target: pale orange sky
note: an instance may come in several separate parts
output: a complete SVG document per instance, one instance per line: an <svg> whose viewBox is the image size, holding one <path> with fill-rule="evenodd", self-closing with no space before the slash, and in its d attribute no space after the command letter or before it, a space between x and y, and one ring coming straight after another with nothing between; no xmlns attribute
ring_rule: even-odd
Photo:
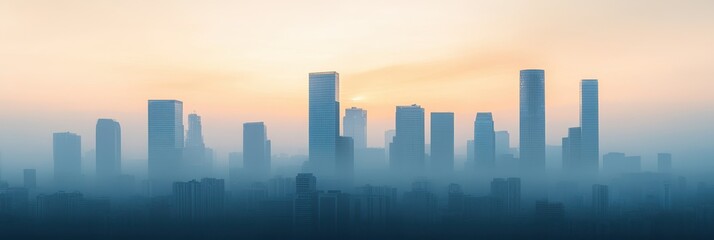
<svg viewBox="0 0 714 240"><path fill-rule="evenodd" d="M513 144L518 140L518 70L526 68L546 69L547 142L557 146L569 127L578 126L578 82L584 78L600 78L602 151L624 151L634 154L652 155L658 151L687 152L714 148L714 93L714 76L714 1L706 1L258 1L0 1L0 151L11 160L51 158L51 132L72 131L83 136L83 150L93 149L95 120L100 117L116 118L122 125L126 159L138 159L146 157L146 100L159 97L183 100L185 114L195 111L203 116L205 141L222 155L241 148L242 122L265 121L276 153L307 153L307 74L312 71L338 71L341 75L341 100L343 108L354 106L367 108L369 117L368 146L383 146L383 132L394 126L394 106L418 103L428 111L452 111L456 113L456 140L458 152L473 133L473 120L477 111L493 111L497 130L510 130Z"/></svg>

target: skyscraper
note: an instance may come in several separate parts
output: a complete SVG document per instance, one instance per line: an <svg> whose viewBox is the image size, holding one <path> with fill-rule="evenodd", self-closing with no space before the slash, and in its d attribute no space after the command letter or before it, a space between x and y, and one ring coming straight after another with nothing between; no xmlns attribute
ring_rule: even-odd
<svg viewBox="0 0 714 240"><path fill-rule="evenodd" d="M393 140L393 139L396 135L396 130L394 129L390 129L386 131L384 136L385 138L384 142L384 146L386 155L386 159L389 163L390 160L389 158L390 154L390 145L392 144Z"/></svg>
<svg viewBox="0 0 714 240"><path fill-rule="evenodd" d="M440 173L453 171L454 167L454 113L450 112L431 112L431 142L430 146L431 150L431 166L434 171Z"/></svg>
<svg viewBox="0 0 714 240"><path fill-rule="evenodd" d="M583 170L593 173L598 171L599 167L599 120L598 85L598 80L592 79L586 79L581 81L581 89L580 93L581 97L580 108L581 145L581 160L583 164Z"/></svg>
<svg viewBox="0 0 714 240"><path fill-rule="evenodd" d="M354 167L355 155L354 142L352 138L348 137L340 136L338 138L337 145L336 168L336 172L338 177L346 182L346 184L351 184L352 178L354 174ZM350 185L346 185L351 189L353 187Z"/></svg>
<svg viewBox="0 0 714 240"><path fill-rule="evenodd" d="M544 83L545 79L543 70L536 69L520 70L520 153L521 165L527 169L541 170L545 170L545 94Z"/></svg>
<svg viewBox="0 0 714 240"><path fill-rule="evenodd" d="M318 211L318 203L316 183L316 178L313 174L307 173L299 173L296 177L295 181L296 187L293 214L294 219L293 220L296 233L311 233L317 229Z"/></svg>
<svg viewBox="0 0 714 240"><path fill-rule="evenodd" d="M580 127L574 127L568 129L568 137L563 138L562 153L562 164L563 170L570 172L584 170L585 165L582 160L582 136Z"/></svg>
<svg viewBox="0 0 714 240"><path fill-rule="evenodd" d="M205 145L202 130L202 121L200 116L194 113L188 115L188 129L186 133L185 147L183 151L182 161L179 167L180 167L182 173L182 177L190 179L191 178L199 178L207 176L210 172L209 152Z"/></svg>
<svg viewBox="0 0 714 240"><path fill-rule="evenodd" d="M154 184L152 188L159 193L168 193L170 189L170 183L178 178L182 159L184 143L183 106L181 101L173 100L148 100L148 177Z"/></svg>
<svg viewBox="0 0 714 240"><path fill-rule="evenodd" d="M267 138L267 129L263 122L251 122L243 124L243 154L244 166L246 173L251 174L254 179L267 179L270 174L271 161L270 142Z"/></svg>
<svg viewBox="0 0 714 240"><path fill-rule="evenodd" d="M422 173L425 169L425 145L424 122L424 109L418 105L414 104L409 106L396 106L396 134L390 148L390 165L393 170L398 171L416 173Z"/></svg>
<svg viewBox="0 0 714 240"><path fill-rule="evenodd" d="M96 174L99 181L106 183L107 180L117 177L121 174L121 131L120 124L114 120L110 119L98 119L96 126Z"/></svg>
<svg viewBox="0 0 714 240"><path fill-rule="evenodd" d="M658 163L658 172L663 173L667 173L671 172L672 168L672 157L670 153L658 153L657 159Z"/></svg>
<svg viewBox="0 0 714 240"><path fill-rule="evenodd" d="M53 148L54 170L54 176L57 186L64 189L77 188L81 181L81 137L75 133L65 132L53 134Z"/></svg>
<svg viewBox="0 0 714 240"><path fill-rule="evenodd" d="M475 164L477 168L493 168L495 165L495 157L496 145L493 116L491 112L478 112L474 124Z"/></svg>
<svg viewBox="0 0 714 240"><path fill-rule="evenodd" d="M345 115L343 119L343 135L347 137L351 137L354 142L354 149L357 150L365 149L367 146L367 111L360 108L353 107L345 110Z"/></svg>
<svg viewBox="0 0 714 240"><path fill-rule="evenodd" d="M337 138L339 137L340 125L339 114L340 116L339 89L339 74L336 72L320 72L309 74L309 162L308 166L314 170L319 175L333 175L335 170L336 150Z"/></svg>
<svg viewBox="0 0 714 240"><path fill-rule="evenodd" d="M496 131L495 134L495 139L496 149L495 147L496 158L499 158L501 155L510 154L510 135L508 131Z"/></svg>

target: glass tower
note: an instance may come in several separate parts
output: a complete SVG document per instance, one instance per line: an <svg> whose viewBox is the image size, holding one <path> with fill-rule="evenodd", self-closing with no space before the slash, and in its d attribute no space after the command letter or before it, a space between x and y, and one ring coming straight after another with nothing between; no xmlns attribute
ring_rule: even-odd
<svg viewBox="0 0 714 240"><path fill-rule="evenodd" d="M581 98L580 121L581 131L581 160L585 170L595 172L599 169L599 114L598 91L598 81L594 79L581 80L581 88L580 92Z"/></svg>
<svg viewBox="0 0 714 240"><path fill-rule="evenodd" d="M532 169L545 170L545 111L544 70L534 69L520 70L520 141L520 151L521 165L528 169Z"/></svg>
<svg viewBox="0 0 714 240"><path fill-rule="evenodd" d="M81 181L81 137L75 133L65 132L53 134L53 147L54 175L56 185L65 190L76 189Z"/></svg>
<svg viewBox="0 0 714 240"><path fill-rule="evenodd" d="M163 189L167 194L171 187L170 182L175 180L178 175L184 143L183 107L181 101L173 100L148 100L148 175L150 180L161 188L153 188L161 193Z"/></svg>
<svg viewBox="0 0 714 240"><path fill-rule="evenodd" d="M98 179L107 180L119 176L121 169L121 130L120 125L117 121L110 119L98 119L96 126L96 173Z"/></svg>
<svg viewBox="0 0 714 240"><path fill-rule="evenodd" d="M336 72L318 72L309 74L309 167L319 174L333 175L335 170L335 163L337 155L336 151L340 128L340 122L339 117L340 113L339 94L339 74Z"/></svg>
<svg viewBox="0 0 714 240"><path fill-rule="evenodd" d="M414 104L409 106L396 106L396 134L390 148L390 164L393 170L416 173L420 173L424 171L425 165L425 150L424 109L418 105Z"/></svg>
<svg viewBox="0 0 714 240"><path fill-rule="evenodd" d="M450 112L433 112L431 115L431 142L430 146L431 150L431 165L434 171L439 172L444 172L453 171L454 165L454 113Z"/></svg>
<svg viewBox="0 0 714 240"><path fill-rule="evenodd" d="M476 168L491 168L495 166L496 148L496 143L493 118L491 112L481 112L477 114L474 125L474 142L475 146L474 149Z"/></svg>
<svg viewBox="0 0 714 240"><path fill-rule="evenodd" d="M269 177L270 169L270 163L271 159L270 152L269 141L267 137L267 129L263 122L252 122L250 123L244 123L243 128L243 155L244 167L247 173L253 175L252 177L260 179L266 179Z"/></svg>
<svg viewBox="0 0 714 240"><path fill-rule="evenodd" d="M351 137L354 142L354 149L364 149L367 147L367 143L366 139L367 133L366 131L367 127L367 111L360 108L353 107L345 110L345 115L343 119L343 135L347 137Z"/></svg>

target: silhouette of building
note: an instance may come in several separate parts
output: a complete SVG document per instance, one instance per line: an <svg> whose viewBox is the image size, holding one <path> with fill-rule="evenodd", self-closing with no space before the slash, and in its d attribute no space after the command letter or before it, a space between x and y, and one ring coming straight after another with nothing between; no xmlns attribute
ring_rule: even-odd
<svg viewBox="0 0 714 240"><path fill-rule="evenodd" d="M386 159L388 162L392 162L390 160L390 147L396 134L396 130L395 129L391 129L386 131L385 132L385 138L384 145L386 157Z"/></svg>
<svg viewBox="0 0 714 240"><path fill-rule="evenodd" d="M266 179L270 176L271 164L271 143L267 136L267 127L262 122L243 123L243 156L244 166L246 173L251 174L252 179L258 179L262 180Z"/></svg>
<svg viewBox="0 0 714 240"><path fill-rule="evenodd" d="M592 186L592 205L593 213L595 217L604 217L607 213L609 206L609 191L608 186L604 185L596 184Z"/></svg>
<svg viewBox="0 0 714 240"><path fill-rule="evenodd" d="M29 189L33 189L37 188L36 171L35 169L24 169L23 172L23 182L24 188Z"/></svg>
<svg viewBox="0 0 714 240"><path fill-rule="evenodd" d="M354 142L351 137L347 137L340 136L338 139L336 147L337 146L336 167L337 178L341 180L343 187L347 187L352 188L352 182L354 174L355 163L355 155Z"/></svg>
<svg viewBox="0 0 714 240"><path fill-rule="evenodd" d="M205 178L200 181L193 180L186 182L173 182L173 208L174 216L180 220L197 220L214 219L221 216L224 210L225 200L225 185L223 179Z"/></svg>
<svg viewBox="0 0 714 240"><path fill-rule="evenodd" d="M54 221L69 221L77 219L79 217L82 210L82 205L84 201L84 196L78 192L63 192L61 191L56 193L48 195L42 194L37 196L36 201L37 215L40 219Z"/></svg>
<svg viewBox="0 0 714 240"><path fill-rule="evenodd" d="M575 171L581 171L585 169L585 164L582 160L581 156L582 142L581 127L573 127L568 129L568 137L562 139L562 164L563 170L571 173Z"/></svg>
<svg viewBox="0 0 714 240"><path fill-rule="evenodd" d="M502 214L513 215L520 213L521 195L521 185L520 178L509 178L505 179L501 178L496 178L491 181L491 196L497 200L496 207L496 211Z"/></svg>
<svg viewBox="0 0 714 240"><path fill-rule="evenodd" d="M475 148L474 146L475 161L477 169L486 169L495 167L495 159L496 143L493 118L491 112L478 112L474 124L474 140Z"/></svg>
<svg viewBox="0 0 714 240"><path fill-rule="evenodd" d="M402 215L406 223L413 224L416 226L420 226L433 224L437 221L438 207L436 194L430 191L429 186L430 183L424 180L417 180L412 185L411 191L403 193L403 210Z"/></svg>
<svg viewBox="0 0 714 240"><path fill-rule="evenodd" d="M337 139L339 136L340 129L339 76L337 72L320 72L309 74L309 162L308 166L318 175L322 175L333 176L335 169Z"/></svg>
<svg viewBox="0 0 714 240"><path fill-rule="evenodd" d="M495 149L496 159L498 160L503 155L509 154L511 153L510 148L510 135L508 131L495 131L495 145L496 145Z"/></svg>
<svg viewBox="0 0 714 240"><path fill-rule="evenodd" d="M356 194L351 197L352 199L350 205L350 214L352 226L357 228L356 231L374 231L385 230L389 221L395 216L397 207L396 202L397 196L397 192L396 188L385 186L376 186L367 185L357 188Z"/></svg>
<svg viewBox="0 0 714 240"><path fill-rule="evenodd" d="M81 137L76 134L68 132L61 133L53 133L53 151L55 184L62 189L77 189L81 182Z"/></svg>
<svg viewBox="0 0 714 240"><path fill-rule="evenodd" d="M185 146L183 150L183 160L180 166L181 172L181 176L188 179L204 177L210 175L212 162L212 150L211 150L205 146L202 130L202 117L194 113L188 115L188 129L186 132Z"/></svg>
<svg viewBox="0 0 714 240"><path fill-rule="evenodd" d="M598 80L594 79L586 79L581 81L581 85L580 96L581 96L580 107L581 149L580 160L582 163L582 167L585 172L596 173L599 168L599 113Z"/></svg>
<svg viewBox="0 0 714 240"><path fill-rule="evenodd" d="M430 143L431 152L430 161L432 170L438 173L445 173L452 172L454 168L454 113L450 112L431 112L431 145Z"/></svg>
<svg viewBox="0 0 714 240"><path fill-rule="evenodd" d="M30 209L28 189L26 188L14 188L10 188L0 189L0 218L10 217L12 219L19 219L28 216L30 212L29 211Z"/></svg>
<svg viewBox="0 0 714 240"><path fill-rule="evenodd" d="M320 192L318 195L318 230L323 234L328 234L343 233L347 231L349 224L350 195L337 190L331 190L326 192Z"/></svg>
<svg viewBox="0 0 714 240"><path fill-rule="evenodd" d="M612 152L604 155L603 158L603 172L610 174L635 173L641 170L641 156L627 156L623 153Z"/></svg>
<svg viewBox="0 0 714 240"><path fill-rule="evenodd" d="M408 106L397 106L396 111L396 134L390 147L390 165L393 170L402 172L421 173L425 170L425 145L424 122L424 109L415 104Z"/></svg>
<svg viewBox="0 0 714 240"><path fill-rule="evenodd" d="M164 194L169 192L171 182L179 179L183 159L184 137L183 112L183 105L181 101L173 100L148 100L148 177L151 183L152 194Z"/></svg>
<svg viewBox="0 0 714 240"><path fill-rule="evenodd" d="M351 137L354 142L354 147L355 151L358 151L367 148L367 111L360 108L353 107L345 110L345 115L343 119L343 135L347 137Z"/></svg>
<svg viewBox="0 0 714 240"><path fill-rule="evenodd" d="M114 120L110 119L98 119L96 126L96 175L97 179L102 186L110 185L112 180L118 177L121 173L121 131L120 124Z"/></svg>
<svg viewBox="0 0 714 240"><path fill-rule="evenodd" d="M657 157L658 167L658 172L663 173L670 173L672 169L672 157L670 153L658 153Z"/></svg>
<svg viewBox="0 0 714 240"><path fill-rule="evenodd" d="M520 70L520 153L520 160L523 167L535 170L545 170L545 86L544 84L545 78L543 70L534 69Z"/></svg>
<svg viewBox="0 0 714 240"><path fill-rule="evenodd" d="M318 222L318 198L316 186L316 178L313 174L307 173L299 173L296 177L295 181L296 185L293 214L294 219L293 220L294 231L298 234L312 233L316 231Z"/></svg>

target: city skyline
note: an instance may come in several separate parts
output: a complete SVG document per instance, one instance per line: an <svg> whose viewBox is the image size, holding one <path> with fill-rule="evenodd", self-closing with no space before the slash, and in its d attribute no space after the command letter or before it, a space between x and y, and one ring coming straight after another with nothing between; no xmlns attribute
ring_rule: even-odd
<svg viewBox="0 0 714 240"><path fill-rule="evenodd" d="M0 87L0 108L4 110L0 139L0 149L7 165L22 157L31 168L49 162L51 139L46 132L74 131L83 136L93 136L92 122L99 118L112 118L122 123L125 157L130 165L146 158L145 119L144 106L146 99L180 99L186 102L186 111L199 111L204 118L206 142L222 153L241 151L241 122L263 121L281 135L274 137L274 153L307 154L306 86L303 77L306 72L333 70L341 72L343 93L342 108L359 107L370 111L367 146L381 146L383 131L393 128L393 106L417 102L429 112L448 111L455 113L455 139L457 151L463 150L476 112L489 111L500 117L495 130L509 130L512 146L518 146L517 70L537 67L547 71L546 93L547 145L559 145L569 126L578 126L578 89L580 78L600 78L601 140L600 153L614 151L633 152L654 163L654 149L662 149L678 155L700 156L710 145L712 128L709 124L714 117L709 105L714 99L705 91L712 83L708 77L714 33L695 29L711 29L710 1L691 4L666 3L650 4L637 21L630 18L633 9L641 10L637 1L616 4L573 2L554 8L558 3L529 4L515 1L502 5L478 1L448 4L412 3L414 8L404 10L399 18L357 3L322 3L318 9L310 10L301 5L293 6L308 13L333 7L337 11L325 17L335 21L330 23L292 13L278 14L283 21L238 12L270 9L270 3L245 5L238 3L207 17L193 9L217 9L211 6L196 8L191 4L144 5L139 3L87 3L81 8L50 3L35 8L27 3L2 3L2 22L14 23L0 26L8 38L1 40L0 49L8 57L1 60ZM204 31L194 33L166 26L187 26L188 20ZM256 19L270 27L263 30L237 23ZM674 125L682 122L690 123L675 131L657 131L659 126ZM264 42L248 40L232 29L243 29ZM88 138L82 142L82 149L91 150L95 140ZM147 21L126 20L129 13L147 17ZM396 9L399 3L384 3L383 10ZM104 41L119 48L109 48L91 41ZM151 17L157 10L167 18ZM66 26L66 31L55 31L57 25ZM534 40L526 42L516 40L525 36ZM34 119L32 127L25 125L27 119ZM438 20L428 24L423 16ZM641 136L651 140L643 143L637 141ZM366 40L381 39L379 45ZM431 27L426 32L418 23ZM297 37L279 38L284 33ZM50 36L57 41L40 41ZM36 146L43 151L32 150L27 146ZM690 140L672 142L672 138ZM159 36L150 33L160 29ZM563 9L554 14L550 9ZM124 10L109 13L108 9Z"/></svg>

